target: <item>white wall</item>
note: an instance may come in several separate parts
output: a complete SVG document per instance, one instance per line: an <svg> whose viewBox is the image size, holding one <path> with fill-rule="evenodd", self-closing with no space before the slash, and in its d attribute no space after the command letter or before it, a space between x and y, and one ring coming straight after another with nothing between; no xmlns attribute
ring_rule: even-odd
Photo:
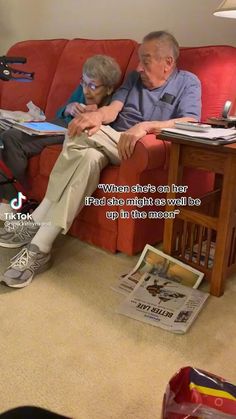
<svg viewBox="0 0 236 419"><path fill-rule="evenodd" d="M227 44L236 45L236 19L219 18L212 15L213 10L219 5L220 0L0 0L0 54L4 54L13 43L28 39L63 38L83 37L88 38L131 38L141 41L143 35L153 30L166 29L172 32L182 46L191 46L217 44Z"/></svg>

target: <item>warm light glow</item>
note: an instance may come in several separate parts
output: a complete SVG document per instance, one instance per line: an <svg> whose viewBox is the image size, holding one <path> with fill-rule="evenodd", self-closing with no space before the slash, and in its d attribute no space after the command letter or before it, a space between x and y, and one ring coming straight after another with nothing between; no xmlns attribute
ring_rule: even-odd
<svg viewBox="0 0 236 419"><path fill-rule="evenodd" d="M235 18L236 18L236 0L226 0L222 2L213 14L216 16L220 17Z"/></svg>

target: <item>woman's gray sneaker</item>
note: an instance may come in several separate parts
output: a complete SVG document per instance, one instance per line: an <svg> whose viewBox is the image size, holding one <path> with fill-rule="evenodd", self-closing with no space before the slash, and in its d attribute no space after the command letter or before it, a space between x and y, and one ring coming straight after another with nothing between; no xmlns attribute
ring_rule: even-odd
<svg viewBox="0 0 236 419"><path fill-rule="evenodd" d="M51 257L51 253L45 253L41 252L37 245L33 244L28 244L28 246L24 247L16 256L11 259L11 263L9 267L5 272L2 279L0 280L10 287L17 288L22 288L30 284L34 276L48 269L51 265L50 261Z"/></svg>
<svg viewBox="0 0 236 419"><path fill-rule="evenodd" d="M31 223L31 221L24 222L26 221L6 221L3 228L0 228L0 246L8 248L17 248L29 243L35 235L39 229L39 225L33 222L33 219Z"/></svg>

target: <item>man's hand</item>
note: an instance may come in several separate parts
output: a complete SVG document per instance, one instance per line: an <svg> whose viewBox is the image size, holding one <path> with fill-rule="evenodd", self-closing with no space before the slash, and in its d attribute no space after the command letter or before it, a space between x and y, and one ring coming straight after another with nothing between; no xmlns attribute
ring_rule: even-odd
<svg viewBox="0 0 236 419"><path fill-rule="evenodd" d="M121 134L120 139L117 146L118 150L119 156L122 159L126 159L130 158L133 153L136 144L139 139L140 139L148 133L148 123L144 122L145 123L140 123L129 129Z"/></svg>
<svg viewBox="0 0 236 419"><path fill-rule="evenodd" d="M102 118L101 114L97 111L91 111L89 112L81 113L69 123L68 128L68 133L69 137L72 137L76 135L80 135L81 133L85 131L87 132L89 136L93 135L94 133L98 131L102 123Z"/></svg>

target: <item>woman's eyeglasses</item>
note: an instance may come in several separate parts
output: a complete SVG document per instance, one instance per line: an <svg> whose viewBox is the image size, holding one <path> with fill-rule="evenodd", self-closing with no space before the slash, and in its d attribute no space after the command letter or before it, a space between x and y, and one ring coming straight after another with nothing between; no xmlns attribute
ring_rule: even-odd
<svg viewBox="0 0 236 419"><path fill-rule="evenodd" d="M87 82L82 78L81 77L81 82L80 82L83 87L87 87L89 90L94 91L95 91L100 87L104 86L103 84L97 85L95 83L91 82Z"/></svg>

